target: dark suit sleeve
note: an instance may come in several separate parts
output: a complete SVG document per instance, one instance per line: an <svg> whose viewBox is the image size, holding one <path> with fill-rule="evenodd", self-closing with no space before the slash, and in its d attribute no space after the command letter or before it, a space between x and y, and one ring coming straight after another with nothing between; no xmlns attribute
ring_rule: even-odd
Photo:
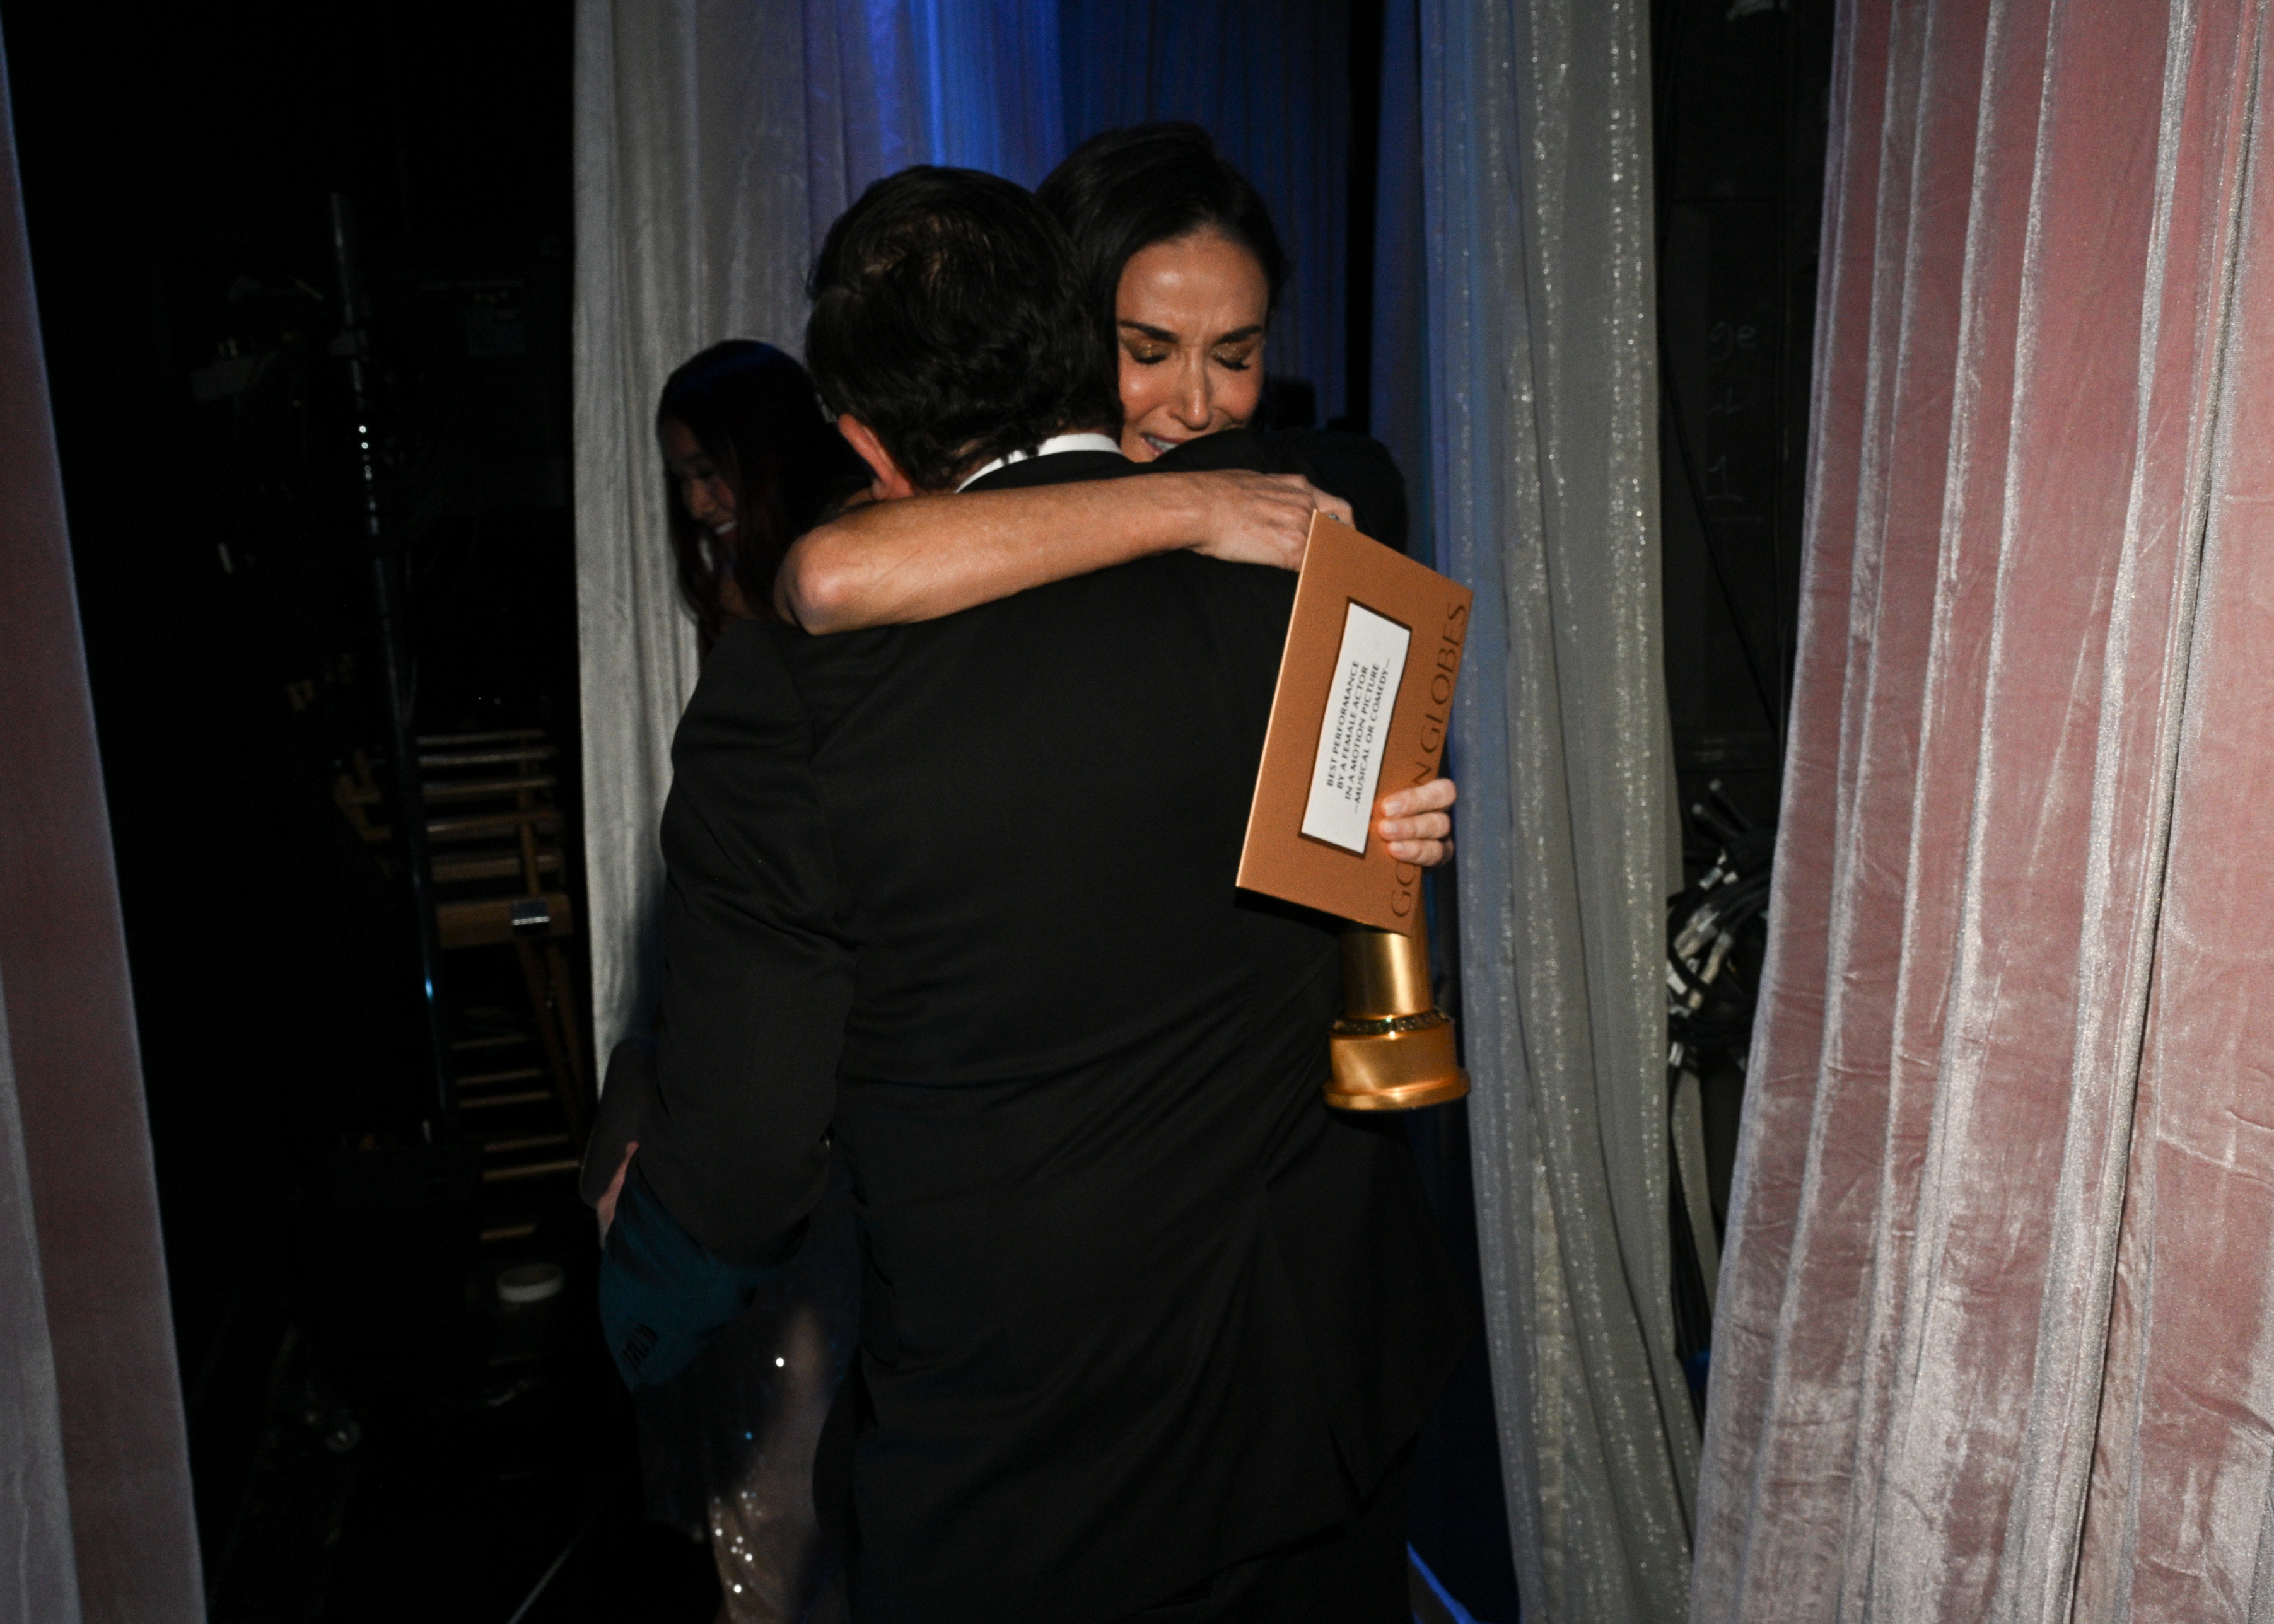
<svg viewBox="0 0 2274 1624"><path fill-rule="evenodd" d="M659 1062L659 1100L635 1164L662 1207L707 1252L734 1266L767 1266L787 1258L825 1182L837 1068L853 995L854 952L840 923L841 902L831 839L810 763L811 727L777 648L778 629L748 624L730 629L713 650L674 742L674 780L661 825L666 882L662 911L665 1031Z"/></svg>
<svg viewBox="0 0 2274 1624"><path fill-rule="evenodd" d="M1341 431L1293 430L1266 433L1234 428L1185 442L1147 467L1156 470L1195 472L1239 469L1273 473L1300 473L1321 490L1351 501L1356 529L1401 553L1407 551L1409 526L1405 482L1386 447L1367 436Z"/></svg>
<svg viewBox="0 0 2274 1624"><path fill-rule="evenodd" d="M1342 431L1299 430L1272 436L1314 485L1351 501L1356 529L1398 552L1408 553L1409 526L1407 497L1404 478L1385 446L1367 436Z"/></svg>

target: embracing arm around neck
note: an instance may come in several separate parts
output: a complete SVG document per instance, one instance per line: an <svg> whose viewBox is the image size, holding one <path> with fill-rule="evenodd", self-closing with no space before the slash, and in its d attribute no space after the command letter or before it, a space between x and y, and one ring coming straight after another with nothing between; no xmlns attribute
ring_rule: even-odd
<svg viewBox="0 0 2274 1624"><path fill-rule="evenodd" d="M929 494L865 504L805 534L790 548L777 579L776 603L783 616L815 634L834 633L935 619L1038 586L1165 552L1190 548L1227 560L1299 568L1313 511L1324 509L1348 523L1349 506L1297 476L1229 471L1140 477L957 494Z"/></svg>
<svg viewBox="0 0 2274 1624"><path fill-rule="evenodd" d="M1297 476L1215 471L1140 477L957 494L918 495L864 504L807 533L792 546L777 577L776 605L784 617L817 635L922 621L1157 553L1190 548L1230 561L1299 568L1314 510L1323 509L1349 523L1349 506ZM1382 798L1375 830L1399 860L1434 868L1449 860L1455 785L1442 778Z"/></svg>

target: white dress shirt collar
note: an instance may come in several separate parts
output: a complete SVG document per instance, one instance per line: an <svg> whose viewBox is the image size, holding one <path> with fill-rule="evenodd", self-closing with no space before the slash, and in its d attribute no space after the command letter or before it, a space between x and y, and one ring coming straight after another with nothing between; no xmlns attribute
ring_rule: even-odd
<svg viewBox="0 0 2274 1624"><path fill-rule="evenodd" d="M1077 451L1120 452L1118 441L1111 436L1095 432L1057 435L1044 440L1034 454L1016 451L992 460L964 477L955 487L960 492L979 479L1010 464L1027 460L1030 455L1037 457Z"/></svg>

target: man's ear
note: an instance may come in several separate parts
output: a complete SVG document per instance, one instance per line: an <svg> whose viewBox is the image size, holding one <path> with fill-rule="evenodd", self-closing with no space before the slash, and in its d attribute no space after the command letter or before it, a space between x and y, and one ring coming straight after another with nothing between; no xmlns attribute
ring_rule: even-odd
<svg viewBox="0 0 2274 1624"><path fill-rule="evenodd" d="M893 500L916 495L918 491L869 426L850 415L840 415L835 421L840 432L872 470L871 495L878 500Z"/></svg>

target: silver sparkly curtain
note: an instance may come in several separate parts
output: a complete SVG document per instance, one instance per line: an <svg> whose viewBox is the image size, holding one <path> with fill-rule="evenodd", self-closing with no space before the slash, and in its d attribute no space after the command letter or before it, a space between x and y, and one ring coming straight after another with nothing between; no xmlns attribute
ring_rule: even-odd
<svg viewBox="0 0 2274 1624"><path fill-rule="evenodd" d="M1440 564L1479 593L1454 737L1463 796L1460 898L1463 998L1487 1326L1519 1588L1527 1618L1541 1620L1674 1620L1685 1612L1698 1440L1670 1321L1662 964L1672 776L1660 667L1647 56L1644 6L1631 0L1421 0L1420 26L1433 484Z"/></svg>
<svg viewBox="0 0 2274 1624"><path fill-rule="evenodd" d="M1031 185L1063 150L1056 0L932 0L915 5L801 0L579 0L576 26L576 494L585 839L596 1035L600 1053L649 1019L657 967L649 929L661 874L655 832L669 778L669 739L697 674L694 629L676 602L651 415L665 378L680 361L726 337L755 337L802 351L804 274L829 223L870 181L912 162L938 162L990 169Z"/></svg>

